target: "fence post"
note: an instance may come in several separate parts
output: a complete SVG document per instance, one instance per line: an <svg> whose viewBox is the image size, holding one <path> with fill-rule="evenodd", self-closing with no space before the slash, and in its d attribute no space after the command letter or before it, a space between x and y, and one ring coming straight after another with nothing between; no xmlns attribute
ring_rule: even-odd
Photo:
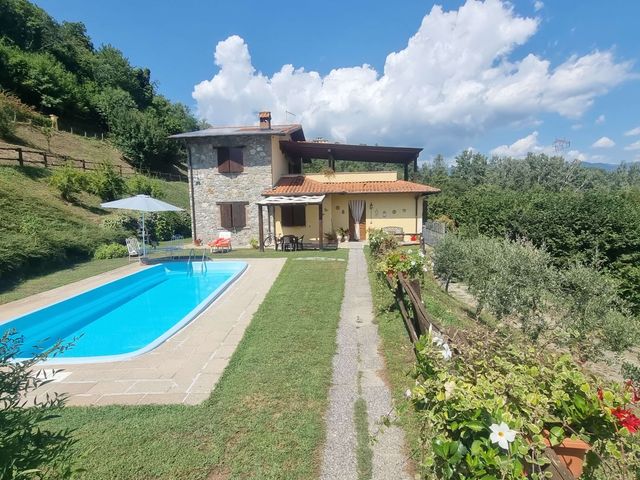
<svg viewBox="0 0 640 480"><path fill-rule="evenodd" d="M44 167L46 168L48 167L47 154L46 152L43 152L43 157Z"/></svg>
<svg viewBox="0 0 640 480"><path fill-rule="evenodd" d="M86 163L84 159L80 161L82 161L82 169L85 170L86 170Z"/></svg>
<svg viewBox="0 0 640 480"><path fill-rule="evenodd" d="M22 167L23 165L23 154L22 149L18 147L16 149L18 153L18 161L20 166Z"/></svg>
<svg viewBox="0 0 640 480"><path fill-rule="evenodd" d="M119 165L119 170L120 176L123 176L123 172L122 165Z"/></svg>
<svg viewBox="0 0 640 480"><path fill-rule="evenodd" d="M70 133L73 134L73 126L70 126Z"/></svg>

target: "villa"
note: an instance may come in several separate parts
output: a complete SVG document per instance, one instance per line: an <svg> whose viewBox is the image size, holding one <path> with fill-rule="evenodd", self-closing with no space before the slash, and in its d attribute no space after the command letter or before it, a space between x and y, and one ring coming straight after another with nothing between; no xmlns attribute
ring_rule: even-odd
<svg viewBox="0 0 640 480"><path fill-rule="evenodd" d="M175 135L170 138L185 140L188 153L189 188L192 222L192 238L207 241L217 237L221 231L229 231L234 245L248 245L253 238L263 250L266 232L276 236L293 235L303 240L305 246L323 248L340 228L348 232L350 240L366 240L369 228L388 228L403 241L417 241L420 235L425 201L428 195L439 193L440 189L409 181L409 168L417 169L417 159L422 149L415 148L341 144L306 140L301 124L271 125L271 112L260 112L259 126L217 127ZM397 171L335 172L335 160L403 165L404 179L398 179ZM327 160L327 172L305 174L304 168L313 159Z"/></svg>

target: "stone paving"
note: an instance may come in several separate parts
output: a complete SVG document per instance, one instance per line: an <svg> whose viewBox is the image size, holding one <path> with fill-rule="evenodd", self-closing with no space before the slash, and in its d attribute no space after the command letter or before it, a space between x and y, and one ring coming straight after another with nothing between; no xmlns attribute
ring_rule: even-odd
<svg viewBox="0 0 640 480"><path fill-rule="evenodd" d="M357 446L354 416L355 402L362 397L367 405L369 433L373 440L372 479L382 479L407 480L411 478L407 470L407 453L405 447L404 432L397 426L382 427L381 421L386 415L393 416L393 407L391 393L383 379L385 364L379 352L380 341L374 320L372 299L367 270L367 266L361 243L354 243L349 246L350 252L346 274L345 291L337 337L337 349L333 362L333 377L326 420L327 436L321 470L321 480L354 480L358 478L356 450Z"/></svg>
<svg viewBox="0 0 640 480"><path fill-rule="evenodd" d="M37 391L38 396L52 391L69 393L69 405L150 404L198 404L207 398L217 382L241 339L255 312L276 279L286 259L277 258L273 259L244 259L250 266L222 295L194 320L154 350L126 361L102 363L55 365L55 370L62 369L52 382ZM87 290L144 267L134 264L122 268L21 300L0 306L0 322Z"/></svg>

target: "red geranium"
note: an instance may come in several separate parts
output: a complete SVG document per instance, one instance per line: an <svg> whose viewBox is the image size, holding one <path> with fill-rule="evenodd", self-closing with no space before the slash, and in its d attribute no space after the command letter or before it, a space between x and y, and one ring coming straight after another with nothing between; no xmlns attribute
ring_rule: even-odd
<svg viewBox="0 0 640 480"><path fill-rule="evenodd" d="M626 428L630 433L635 433L640 427L640 418L639 418L628 410L618 407L615 409L611 410L611 412L619 421L622 427Z"/></svg>

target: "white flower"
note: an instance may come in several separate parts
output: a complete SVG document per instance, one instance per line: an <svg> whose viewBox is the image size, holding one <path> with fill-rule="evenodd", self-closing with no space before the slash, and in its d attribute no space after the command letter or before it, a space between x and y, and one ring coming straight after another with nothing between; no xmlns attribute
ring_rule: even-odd
<svg viewBox="0 0 640 480"><path fill-rule="evenodd" d="M411 399L412 395L412 393L410 389L407 389L404 394L406 399Z"/></svg>
<svg viewBox="0 0 640 480"><path fill-rule="evenodd" d="M445 342L443 337L440 335L436 333L435 332L432 336L432 343L434 343L438 346L442 346Z"/></svg>
<svg viewBox="0 0 640 480"><path fill-rule="evenodd" d="M416 261L412 261L411 264L411 266L415 266L416 265Z"/></svg>
<svg viewBox="0 0 640 480"><path fill-rule="evenodd" d="M444 384L445 392L445 399L448 400L452 395L455 390L456 385L454 381L449 381Z"/></svg>
<svg viewBox="0 0 640 480"><path fill-rule="evenodd" d="M491 432L490 439L492 443L497 443L503 450L508 450L509 444L514 441L517 432L510 429L506 423L502 422L500 425L496 424L492 424L490 427Z"/></svg>
<svg viewBox="0 0 640 480"><path fill-rule="evenodd" d="M420 250L418 253L419 256L423 258L425 257L425 254Z"/></svg>
<svg viewBox="0 0 640 480"><path fill-rule="evenodd" d="M452 356L452 352L448 344L449 343L445 343L442 345L443 349L441 352L445 360L449 360Z"/></svg>

